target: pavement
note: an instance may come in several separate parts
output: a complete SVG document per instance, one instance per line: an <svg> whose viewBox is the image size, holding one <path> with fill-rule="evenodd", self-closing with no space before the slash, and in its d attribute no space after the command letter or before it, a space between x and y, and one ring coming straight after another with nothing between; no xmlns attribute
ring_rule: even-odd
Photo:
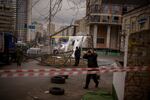
<svg viewBox="0 0 150 100"><path fill-rule="evenodd" d="M91 91L96 91L102 89L107 91L112 92L112 84L113 74L111 73L106 73L101 75L101 79L99 84L99 88L96 88L94 87L95 85L93 81L91 81L90 85L88 90L83 89L83 87L85 83L85 75L73 76L69 76L69 79L67 79L65 84L59 85L61 84L54 84L50 82L51 77L30 77L6 78L0 78L0 100L34 100L33 97L37 97L41 100L81 100L81 98L86 92ZM44 68L48 68L51 66L41 66L37 61L31 60L27 62L24 62L23 65L22 69ZM59 96L48 94L43 93L48 90L52 87L60 87L65 89L65 95ZM117 57L99 57L98 60L99 65L108 65L113 63L117 60L115 59L121 59ZM1 66L0 69L17 69L16 65L14 62L13 64L5 66Z"/></svg>

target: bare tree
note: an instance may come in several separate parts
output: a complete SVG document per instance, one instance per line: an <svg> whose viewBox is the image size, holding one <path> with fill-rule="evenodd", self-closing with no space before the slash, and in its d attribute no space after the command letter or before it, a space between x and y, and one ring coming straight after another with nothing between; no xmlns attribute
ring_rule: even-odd
<svg viewBox="0 0 150 100"><path fill-rule="evenodd" d="M51 23L55 15L61 10L62 6L62 0L50 0L50 5L49 12L49 38L48 36L49 40L49 50L51 54L52 52L52 38L50 36L52 34L51 31Z"/></svg>

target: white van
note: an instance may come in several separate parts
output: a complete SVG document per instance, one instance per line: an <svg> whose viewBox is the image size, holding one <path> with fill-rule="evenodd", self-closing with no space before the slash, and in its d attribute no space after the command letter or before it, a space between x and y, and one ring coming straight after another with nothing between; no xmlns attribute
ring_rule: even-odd
<svg viewBox="0 0 150 100"><path fill-rule="evenodd" d="M30 55L36 55L41 54L41 49L39 48L30 48L27 50L27 54Z"/></svg>

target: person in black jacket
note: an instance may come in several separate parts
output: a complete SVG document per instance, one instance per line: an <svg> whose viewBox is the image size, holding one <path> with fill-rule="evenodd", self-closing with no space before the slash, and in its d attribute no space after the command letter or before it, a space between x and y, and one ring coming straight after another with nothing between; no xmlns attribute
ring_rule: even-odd
<svg viewBox="0 0 150 100"><path fill-rule="evenodd" d="M88 68L97 68L98 67L97 60L97 54L93 52L95 51L92 50L88 50L86 54L83 55L83 58L88 60ZM87 74L86 79L86 83L84 89L88 89L89 84L91 79L93 79L95 83L95 87L97 88L99 83L97 76L97 74Z"/></svg>
<svg viewBox="0 0 150 100"><path fill-rule="evenodd" d="M23 60L23 51L21 47L19 46L18 46L16 51L16 55L17 67L20 68L21 68L21 64Z"/></svg>
<svg viewBox="0 0 150 100"><path fill-rule="evenodd" d="M80 60L81 52L81 51L77 46L74 54L75 58L75 62L74 66L78 66Z"/></svg>

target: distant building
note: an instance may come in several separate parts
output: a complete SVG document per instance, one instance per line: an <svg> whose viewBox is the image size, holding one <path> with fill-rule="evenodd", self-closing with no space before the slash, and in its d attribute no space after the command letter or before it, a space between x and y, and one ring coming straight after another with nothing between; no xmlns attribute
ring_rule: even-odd
<svg viewBox="0 0 150 100"><path fill-rule="evenodd" d="M29 27L31 24L31 17L32 13L31 9L32 5L32 0L0 0L0 31L3 32L9 32L13 33L14 36L19 40L25 42L30 41L30 34L31 36Z"/></svg>
<svg viewBox="0 0 150 100"><path fill-rule="evenodd" d="M68 26L62 26L62 27L60 27L60 30L63 30L63 31L60 32L59 36L76 36L77 30L76 29L77 29L77 25L73 25L69 27ZM68 28L67 28L68 27ZM64 29L64 30L63 30Z"/></svg>
<svg viewBox="0 0 150 100"><path fill-rule="evenodd" d="M34 26L34 30L33 28L31 32L30 38L32 41L36 38L37 32L40 36L41 38L43 36L43 32L44 28L43 30L43 24L36 22L32 22L32 26Z"/></svg>
<svg viewBox="0 0 150 100"><path fill-rule="evenodd" d="M15 17L16 5L15 7L16 3L13 1L15 0L0 0L0 34L2 32L7 33L8 33L8 32L13 34L14 36L15 30Z"/></svg>
<svg viewBox="0 0 150 100"><path fill-rule="evenodd" d="M76 35L79 35L86 36L88 32L87 27L87 20L85 18L84 16L84 18L77 20L76 20L74 24L76 25ZM81 35L81 33L82 33L82 34Z"/></svg>
<svg viewBox="0 0 150 100"><path fill-rule="evenodd" d="M30 28L29 28L31 24L32 14L32 0L16 0L16 36L18 39L19 40L25 42L30 42L31 39L30 38L31 33Z"/></svg>

